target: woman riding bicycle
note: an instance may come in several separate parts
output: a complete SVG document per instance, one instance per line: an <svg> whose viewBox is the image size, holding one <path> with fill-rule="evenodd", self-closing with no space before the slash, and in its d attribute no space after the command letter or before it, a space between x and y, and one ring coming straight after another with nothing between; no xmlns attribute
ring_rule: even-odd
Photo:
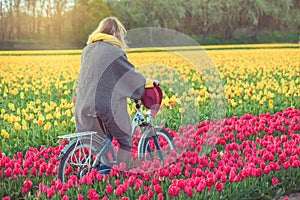
<svg viewBox="0 0 300 200"><path fill-rule="evenodd" d="M120 146L117 156L117 161L119 165L122 161L129 167L130 156L132 145L131 127L130 118L127 109L127 98L137 99L141 99L145 91L145 87L152 86L159 83L147 79L141 74L136 72L134 66L128 61L125 53L123 50L126 46L125 40L126 30L120 21L114 17L109 17L102 20L97 28L88 38L87 45L83 50L81 60L81 67L78 79L78 88L76 97L75 108L76 132L95 131L99 133L109 132L119 142Z"/></svg>

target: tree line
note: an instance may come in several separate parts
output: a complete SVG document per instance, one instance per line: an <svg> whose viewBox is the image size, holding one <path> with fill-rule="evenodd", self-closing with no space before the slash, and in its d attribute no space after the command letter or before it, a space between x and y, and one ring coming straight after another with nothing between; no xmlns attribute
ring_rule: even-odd
<svg viewBox="0 0 300 200"><path fill-rule="evenodd" d="M181 32L192 37L201 44L247 43L272 42L299 42L300 18L300 0L294 0L181 0L0 0L0 46L8 48L25 48L29 45L37 47L54 48L80 48L84 46L88 36L98 25L101 19L108 16L116 16L122 21L128 30L141 27L163 27Z"/></svg>

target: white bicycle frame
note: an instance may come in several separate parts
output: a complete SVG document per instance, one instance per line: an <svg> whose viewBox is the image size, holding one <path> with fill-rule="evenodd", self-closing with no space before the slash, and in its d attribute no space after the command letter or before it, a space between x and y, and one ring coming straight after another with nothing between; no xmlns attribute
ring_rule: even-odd
<svg viewBox="0 0 300 200"><path fill-rule="evenodd" d="M72 144L76 143L75 145L76 147L79 143L80 139L84 137L89 137L90 143L92 147L93 135L97 133L98 132L88 131L84 131L86 132L81 132L58 136L58 138L63 139L67 139L69 140L73 138L77 138L76 140L72 140L68 145L67 144L60 154L57 159L61 159L68 149ZM136 101L137 106L136 107L136 111L137 111L134 118L133 119L131 124L132 128L131 136L133 136L135 130L137 126L143 124L143 123L150 124L150 121L152 117L151 112L149 109L146 112L146 120L139 103L138 105ZM111 136L108 134L105 139L104 139L102 148L97 152L98 156L99 156L104 152L107 147L108 146L109 146L111 153L112 151L114 161L116 160L116 156L111 143ZM97 161L95 160L92 165L89 162L88 166L94 166ZM86 163L78 164L77 162L77 165L86 165ZM72 153L73 154L76 148L75 147ZM91 157L91 155L89 155L89 161ZM140 147L140 142L138 146Z"/></svg>
<svg viewBox="0 0 300 200"><path fill-rule="evenodd" d="M136 108L137 111L134 118L133 118L131 126L132 126L132 129L131 136L135 135L134 134L134 132L136 128L138 125L147 122L145 123L150 123L152 117L151 112L149 109L146 111L146 120L145 117L143 114L142 110L140 108Z"/></svg>

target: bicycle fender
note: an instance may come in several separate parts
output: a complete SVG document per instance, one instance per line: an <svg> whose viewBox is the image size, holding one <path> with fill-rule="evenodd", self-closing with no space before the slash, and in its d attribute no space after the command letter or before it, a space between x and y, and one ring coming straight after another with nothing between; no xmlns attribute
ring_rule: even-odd
<svg viewBox="0 0 300 200"><path fill-rule="evenodd" d="M141 138L145 139L146 138L150 137L155 136L155 127L151 126L150 126L143 132L145 133L143 133Z"/></svg>
<svg viewBox="0 0 300 200"><path fill-rule="evenodd" d="M56 159L59 160L64 156L67 151L72 145L78 141L78 139L74 139L76 140L72 140L69 142L70 143L66 145L60 153Z"/></svg>

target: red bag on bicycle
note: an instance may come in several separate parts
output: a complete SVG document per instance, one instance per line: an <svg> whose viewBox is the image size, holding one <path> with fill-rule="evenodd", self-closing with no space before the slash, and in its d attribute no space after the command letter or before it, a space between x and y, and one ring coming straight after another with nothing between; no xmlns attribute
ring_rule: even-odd
<svg viewBox="0 0 300 200"><path fill-rule="evenodd" d="M141 100L142 104L147 108L151 110L152 117L153 116L155 116L160 108L160 106L162 102L162 96L163 96L161 88L160 89L159 85L154 85L153 87L149 88L145 88L145 91L143 96Z"/></svg>

